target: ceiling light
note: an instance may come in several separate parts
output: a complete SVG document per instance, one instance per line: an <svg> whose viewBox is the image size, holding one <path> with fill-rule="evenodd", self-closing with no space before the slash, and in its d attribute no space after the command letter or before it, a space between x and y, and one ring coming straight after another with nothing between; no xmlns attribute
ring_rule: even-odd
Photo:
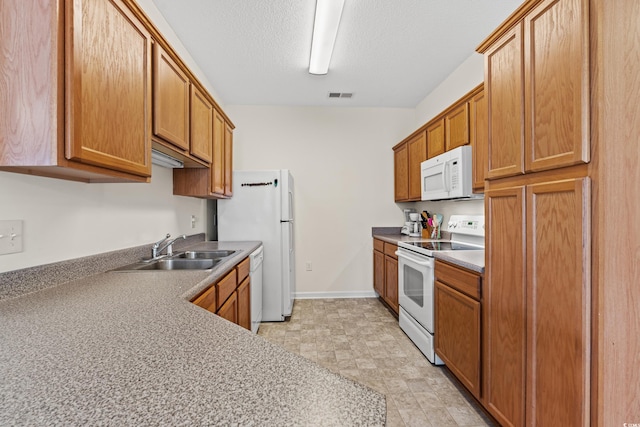
<svg viewBox="0 0 640 427"><path fill-rule="evenodd" d="M314 74L327 74L343 9L344 4L344 0L316 0L316 8L313 33L312 39L311 54L309 66L309 73Z"/></svg>

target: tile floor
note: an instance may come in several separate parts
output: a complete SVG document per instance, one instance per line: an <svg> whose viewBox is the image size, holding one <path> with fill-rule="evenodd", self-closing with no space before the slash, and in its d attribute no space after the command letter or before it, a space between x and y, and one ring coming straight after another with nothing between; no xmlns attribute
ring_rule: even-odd
<svg viewBox="0 0 640 427"><path fill-rule="evenodd" d="M399 327L397 321L377 299L322 299L318 300L296 300L291 318L288 322L262 323L258 334L339 374L371 387L387 396L387 426L419 426L423 427L462 426L490 426L494 425L481 411L473 399L465 394L451 378L451 374L443 368L432 366Z"/></svg>

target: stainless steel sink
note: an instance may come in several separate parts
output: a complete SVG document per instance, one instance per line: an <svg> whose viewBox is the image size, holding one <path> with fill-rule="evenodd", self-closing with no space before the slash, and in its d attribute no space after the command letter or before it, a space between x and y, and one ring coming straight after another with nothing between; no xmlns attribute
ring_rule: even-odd
<svg viewBox="0 0 640 427"><path fill-rule="evenodd" d="M237 252L238 251L232 250L205 250L203 251L187 251L183 253L179 254L174 257L185 259L219 259L227 257Z"/></svg>
<svg viewBox="0 0 640 427"><path fill-rule="evenodd" d="M172 256L154 260L141 261L111 270L123 272L132 271L152 271L175 270L207 270L213 268L225 258L230 256L237 252L236 250L211 250L209 251L188 251L176 254Z"/></svg>

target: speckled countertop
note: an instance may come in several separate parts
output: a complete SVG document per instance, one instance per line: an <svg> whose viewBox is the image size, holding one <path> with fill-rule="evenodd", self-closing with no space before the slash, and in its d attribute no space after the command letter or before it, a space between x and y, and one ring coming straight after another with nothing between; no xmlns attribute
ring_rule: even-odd
<svg viewBox="0 0 640 427"><path fill-rule="evenodd" d="M0 301L0 425L238 425L242 426L289 425L373 426L385 424L385 399L383 395L321 367L190 303L191 299L259 246L259 242L229 243L201 242L192 249L240 249L239 253L211 271L105 272Z"/></svg>
<svg viewBox="0 0 640 427"><path fill-rule="evenodd" d="M455 251L434 251L434 257L478 273L484 274L485 260L485 250L457 250ZM373 231L373 237L380 240L395 244L402 241L423 241L428 240L418 237L411 237L400 234L376 234L375 228Z"/></svg>

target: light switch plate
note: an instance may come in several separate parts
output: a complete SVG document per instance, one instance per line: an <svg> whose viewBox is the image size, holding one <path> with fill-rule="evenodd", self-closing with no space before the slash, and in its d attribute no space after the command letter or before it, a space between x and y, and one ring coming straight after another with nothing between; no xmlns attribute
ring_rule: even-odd
<svg viewBox="0 0 640 427"><path fill-rule="evenodd" d="M22 231L23 227L22 220L0 220L0 255L22 252L23 248L23 238Z"/></svg>

